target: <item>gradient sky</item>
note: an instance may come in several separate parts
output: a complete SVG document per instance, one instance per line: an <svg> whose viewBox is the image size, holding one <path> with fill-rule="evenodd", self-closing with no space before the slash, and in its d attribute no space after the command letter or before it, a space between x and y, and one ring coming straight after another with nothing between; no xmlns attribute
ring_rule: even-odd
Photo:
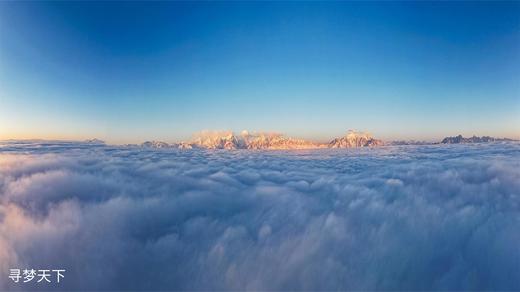
<svg viewBox="0 0 520 292"><path fill-rule="evenodd" d="M349 129L368 131L382 139L436 139L449 135L485 135L520 138L520 2L167 2L0 2L0 139L17 138L78 139L97 137L113 143L139 142L155 139L171 142L190 138L191 133L205 129L222 130L278 131L296 137L324 140L341 135Z"/></svg>

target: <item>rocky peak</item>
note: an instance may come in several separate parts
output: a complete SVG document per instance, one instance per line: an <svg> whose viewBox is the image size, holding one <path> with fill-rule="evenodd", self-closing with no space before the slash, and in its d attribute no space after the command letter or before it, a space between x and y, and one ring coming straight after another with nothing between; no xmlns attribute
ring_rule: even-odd
<svg viewBox="0 0 520 292"><path fill-rule="evenodd" d="M152 140L154 141L147 141L141 144L142 147L155 148L169 148L172 146L165 142L159 141Z"/></svg>
<svg viewBox="0 0 520 292"><path fill-rule="evenodd" d="M365 147L369 147L380 146L384 145L382 140L375 139L368 133L361 132L357 132L352 130L348 130L350 131L344 137L338 138L333 139L328 145L329 148L346 148Z"/></svg>
<svg viewBox="0 0 520 292"><path fill-rule="evenodd" d="M483 137L473 136L468 138L464 138L461 134L457 136L453 137L445 137L441 142L441 143L445 144L449 144L470 143L483 143L499 141L513 141L515 140L504 138L496 138L488 136L481 136Z"/></svg>

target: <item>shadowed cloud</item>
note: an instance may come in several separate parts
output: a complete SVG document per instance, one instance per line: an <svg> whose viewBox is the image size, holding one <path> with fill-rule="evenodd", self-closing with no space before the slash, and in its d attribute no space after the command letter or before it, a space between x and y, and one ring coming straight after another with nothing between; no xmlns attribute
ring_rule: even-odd
<svg viewBox="0 0 520 292"><path fill-rule="evenodd" d="M0 154L0 274L0 289L60 288L64 290L85 289L161 289L338 290L450 289L520 290L520 232L520 148L518 143L501 143L466 145L392 146L373 149L294 151L220 151L130 148L68 143L39 145L35 142L23 144L10 143L2 146ZM15 285L6 277L9 268L47 268L68 269L61 286Z"/></svg>

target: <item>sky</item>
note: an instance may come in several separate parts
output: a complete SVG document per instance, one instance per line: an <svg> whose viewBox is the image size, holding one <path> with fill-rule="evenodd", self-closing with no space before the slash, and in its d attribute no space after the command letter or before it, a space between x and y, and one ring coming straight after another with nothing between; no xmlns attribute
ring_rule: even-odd
<svg viewBox="0 0 520 292"><path fill-rule="evenodd" d="M349 129L367 131L382 139L435 139L458 134L520 138L520 2L175 2L171 1L145 2L59 2L0 2L0 139L83 139L96 137L112 143L137 143L152 139L170 142L189 139L192 133L203 130L274 131L297 137L323 141L342 135Z"/></svg>

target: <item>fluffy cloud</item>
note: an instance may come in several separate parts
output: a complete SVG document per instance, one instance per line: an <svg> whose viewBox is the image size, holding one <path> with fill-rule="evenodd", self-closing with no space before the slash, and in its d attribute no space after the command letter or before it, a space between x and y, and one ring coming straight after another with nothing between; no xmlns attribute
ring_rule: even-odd
<svg viewBox="0 0 520 292"><path fill-rule="evenodd" d="M519 290L520 284L520 146L514 143L467 145L402 146L363 149L298 151L217 151L125 148L69 143L35 143L5 143L0 150L0 289L61 289L65 290L130 289L213 290L217 289L280 290L389 290L458 289ZM66 277L59 286L13 284L7 277L9 268L66 268Z"/></svg>

